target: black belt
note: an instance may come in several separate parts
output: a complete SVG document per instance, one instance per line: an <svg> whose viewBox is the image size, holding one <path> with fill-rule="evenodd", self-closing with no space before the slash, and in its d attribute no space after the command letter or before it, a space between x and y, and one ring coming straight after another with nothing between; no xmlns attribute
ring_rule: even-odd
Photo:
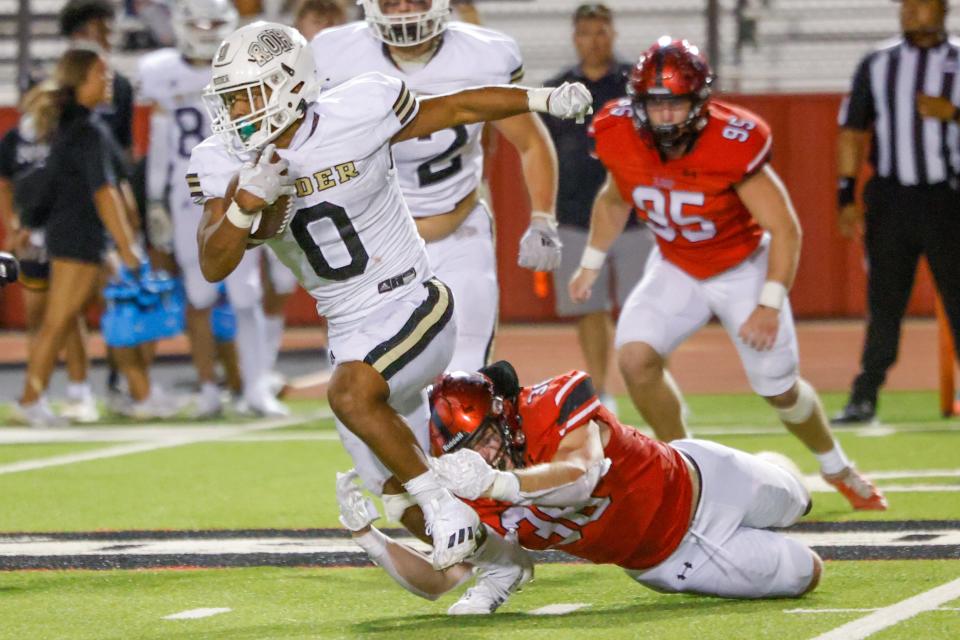
<svg viewBox="0 0 960 640"><path fill-rule="evenodd" d="M387 279L380 282L377 286L379 294L383 294L410 283L413 282L417 275L415 268L411 268L401 274Z"/></svg>

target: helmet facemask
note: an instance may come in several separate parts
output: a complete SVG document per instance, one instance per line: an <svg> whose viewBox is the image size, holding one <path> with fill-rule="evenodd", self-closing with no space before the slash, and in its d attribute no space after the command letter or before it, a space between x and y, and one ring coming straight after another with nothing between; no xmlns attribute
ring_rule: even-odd
<svg viewBox="0 0 960 640"><path fill-rule="evenodd" d="M399 13L384 13L380 5L381 0L360 0L365 12L365 19L377 37L386 44L401 47L413 46L426 42L442 33L446 28L450 13L449 0L427 0L429 8L422 12Z"/></svg>
<svg viewBox="0 0 960 640"><path fill-rule="evenodd" d="M211 119L211 130L222 138L235 153L259 150L304 116L308 104L316 98L317 88L313 59L302 36L291 28L260 23L254 23L238 31L222 44L213 62L213 81L204 89L203 100ZM233 114L230 106L245 101L249 106L246 113Z"/></svg>
<svg viewBox="0 0 960 640"><path fill-rule="evenodd" d="M465 447L480 452L491 465L502 470L524 467L525 438L515 419L512 402L492 393L493 387L488 378L480 374L459 373L444 375L432 389L430 399L431 408L430 427L433 453L437 456L453 452Z"/></svg>
<svg viewBox="0 0 960 640"><path fill-rule="evenodd" d="M652 137L658 148L665 150L685 146L703 129L707 122L703 109L706 100L690 94L682 95L674 95L666 91L660 96L653 90L640 97L631 96L633 103L633 116L635 125L638 129L648 132ZM669 102L673 103L686 102L690 105L687 116L680 123L654 124L649 117L648 105L658 102Z"/></svg>
<svg viewBox="0 0 960 640"><path fill-rule="evenodd" d="M634 68L627 83L627 92L632 104L634 124L641 134L651 142L662 152L677 148L689 147L708 122L706 107L710 97L713 76L709 66L697 47L684 40L671 40L669 36L664 36L641 56ZM654 124L651 120L648 107L655 102L673 102L688 101L689 111L682 122L665 124Z"/></svg>
<svg viewBox="0 0 960 640"><path fill-rule="evenodd" d="M228 90L204 92L203 98L211 119L211 129L230 143L236 151L249 151L262 148L303 115L306 106L301 99L294 111L288 110L278 97L285 93L298 93L295 86L283 91L294 79L282 72L277 72L264 79L232 87ZM250 107L249 113L232 118L230 106L239 98L246 100Z"/></svg>

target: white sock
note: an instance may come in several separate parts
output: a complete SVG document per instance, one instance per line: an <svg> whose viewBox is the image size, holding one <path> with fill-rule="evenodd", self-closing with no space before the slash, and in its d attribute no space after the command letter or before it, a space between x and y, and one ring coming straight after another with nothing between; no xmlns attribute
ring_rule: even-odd
<svg viewBox="0 0 960 640"><path fill-rule="evenodd" d="M433 499L441 500L449 495L440 485L435 476L431 470L427 470L426 472L404 483L404 486L421 507Z"/></svg>
<svg viewBox="0 0 960 640"><path fill-rule="evenodd" d="M244 390L244 398L249 402L259 403L263 390L264 376L266 371L263 360L264 316L261 306L257 304L246 308L235 308L236 326L236 336L235 343L237 348L239 364Z"/></svg>
<svg viewBox="0 0 960 640"><path fill-rule="evenodd" d="M842 448L838 442L834 440L834 448L826 453L817 453L815 455L820 464L821 472L826 475L833 475L839 473L851 465Z"/></svg>
<svg viewBox="0 0 960 640"><path fill-rule="evenodd" d="M81 401L87 399L92 393L90 386L86 381L82 382L69 382L66 389L67 398L72 401Z"/></svg>
<svg viewBox="0 0 960 640"><path fill-rule="evenodd" d="M220 390L219 386L216 383L207 381L202 383L200 390L201 395L206 396L219 396Z"/></svg>
<svg viewBox="0 0 960 640"><path fill-rule="evenodd" d="M281 345L285 321L285 317L280 314L276 315L265 315L265 338L263 342L264 348L264 352L265 370L269 372L275 370Z"/></svg>

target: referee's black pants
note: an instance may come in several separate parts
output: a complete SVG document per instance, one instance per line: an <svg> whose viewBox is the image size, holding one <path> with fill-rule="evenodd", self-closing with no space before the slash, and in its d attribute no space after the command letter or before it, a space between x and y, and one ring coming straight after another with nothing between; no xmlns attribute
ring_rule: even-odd
<svg viewBox="0 0 960 640"><path fill-rule="evenodd" d="M866 336L861 361L861 373L854 380L851 402L871 401L876 403L878 391L885 379L887 370L896 361L901 333L901 324L912 289L919 258L922 254L926 256L949 319L955 343L960 348L960 193L946 184L918 187L903 186L893 180L874 177L867 185L864 194L866 207L865 240L868 263L868 319Z"/></svg>

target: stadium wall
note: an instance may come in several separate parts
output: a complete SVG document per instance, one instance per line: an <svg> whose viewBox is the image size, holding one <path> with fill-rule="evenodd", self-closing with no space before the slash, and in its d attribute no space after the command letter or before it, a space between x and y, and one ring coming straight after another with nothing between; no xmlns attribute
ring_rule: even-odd
<svg viewBox="0 0 960 640"><path fill-rule="evenodd" d="M804 318L861 317L865 308L865 262L861 243L845 241L839 234L835 222L835 143L837 132L836 116L841 96L829 94L730 96L725 97L755 111L769 122L774 134L772 163L788 187L804 230L804 240L800 268L791 298L796 315ZM550 321L554 319L551 278L538 278L515 265L517 246L528 220L529 204L523 184L518 156L506 140L496 138L494 154L488 158L487 171L496 218L498 268L502 287L500 317L505 321ZM17 329L23 326L22 306L18 287L8 287L0 296L0 325ZM923 267L909 307L912 315L933 315L934 290L928 269ZM287 308L290 324L311 324L317 321L312 299L300 290ZM138 107L134 129L136 151L141 155L146 149L148 133L148 112ZM16 122L16 111L0 108L0 131L5 131Z"/></svg>

